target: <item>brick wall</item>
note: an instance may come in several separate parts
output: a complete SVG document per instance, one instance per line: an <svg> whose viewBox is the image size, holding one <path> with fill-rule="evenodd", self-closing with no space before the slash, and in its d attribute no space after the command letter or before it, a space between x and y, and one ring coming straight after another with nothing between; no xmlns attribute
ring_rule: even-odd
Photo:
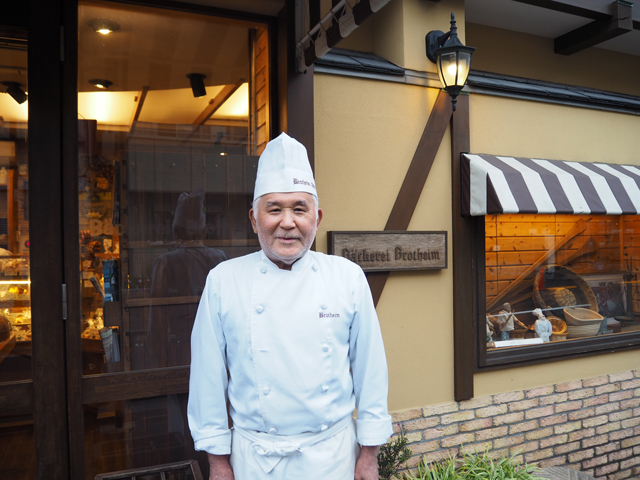
<svg viewBox="0 0 640 480"><path fill-rule="evenodd" d="M399 432L401 424L414 454L407 465L414 467L424 455L429 462L468 451L489 449L491 454L497 456L517 455L516 459L529 463L537 463L540 467L567 466L583 471L599 479L613 480L640 477L640 369L542 387L475 398L469 400L401 411L393 414L395 432Z"/></svg>

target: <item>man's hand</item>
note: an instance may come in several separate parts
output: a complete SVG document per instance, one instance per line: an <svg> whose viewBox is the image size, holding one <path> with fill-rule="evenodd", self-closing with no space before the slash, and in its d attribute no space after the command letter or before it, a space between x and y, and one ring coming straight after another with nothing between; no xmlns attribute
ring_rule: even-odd
<svg viewBox="0 0 640 480"><path fill-rule="evenodd" d="M208 454L208 458L209 462L210 470L209 480L234 480L234 476L233 472L229 463L229 455L216 455Z"/></svg>
<svg viewBox="0 0 640 480"><path fill-rule="evenodd" d="M378 464L377 457L379 450L379 446L362 446L360 456L357 461L355 471L354 480L379 480L378 471Z"/></svg>

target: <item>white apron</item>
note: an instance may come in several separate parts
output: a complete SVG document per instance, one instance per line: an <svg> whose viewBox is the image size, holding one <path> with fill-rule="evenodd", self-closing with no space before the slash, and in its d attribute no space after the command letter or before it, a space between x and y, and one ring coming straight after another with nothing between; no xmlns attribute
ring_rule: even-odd
<svg viewBox="0 0 640 480"><path fill-rule="evenodd" d="M232 445L230 463L234 473L235 480L302 480L353 480L356 461L360 451L356 438L354 420L349 416L322 432L282 436L235 428L232 434Z"/></svg>

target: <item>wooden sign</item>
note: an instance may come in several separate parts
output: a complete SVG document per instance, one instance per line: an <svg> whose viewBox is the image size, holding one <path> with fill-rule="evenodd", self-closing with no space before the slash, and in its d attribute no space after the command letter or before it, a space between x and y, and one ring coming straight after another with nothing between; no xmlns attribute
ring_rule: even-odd
<svg viewBox="0 0 640 480"><path fill-rule="evenodd" d="M447 232L443 231L432 232L418 231L393 231L363 232L336 231L328 233L328 253L344 257L358 264L365 272L411 270L442 269L447 268Z"/></svg>

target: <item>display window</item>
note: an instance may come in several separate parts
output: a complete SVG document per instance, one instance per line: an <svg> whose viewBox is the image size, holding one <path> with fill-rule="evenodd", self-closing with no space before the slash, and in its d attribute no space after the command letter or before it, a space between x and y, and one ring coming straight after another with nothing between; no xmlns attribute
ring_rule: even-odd
<svg viewBox="0 0 640 480"><path fill-rule="evenodd" d="M637 216L577 215L505 215L485 215L486 340L488 350L551 343L562 345L579 339L623 334L640 331L640 292L637 281L637 274L640 269L640 220Z"/></svg>

